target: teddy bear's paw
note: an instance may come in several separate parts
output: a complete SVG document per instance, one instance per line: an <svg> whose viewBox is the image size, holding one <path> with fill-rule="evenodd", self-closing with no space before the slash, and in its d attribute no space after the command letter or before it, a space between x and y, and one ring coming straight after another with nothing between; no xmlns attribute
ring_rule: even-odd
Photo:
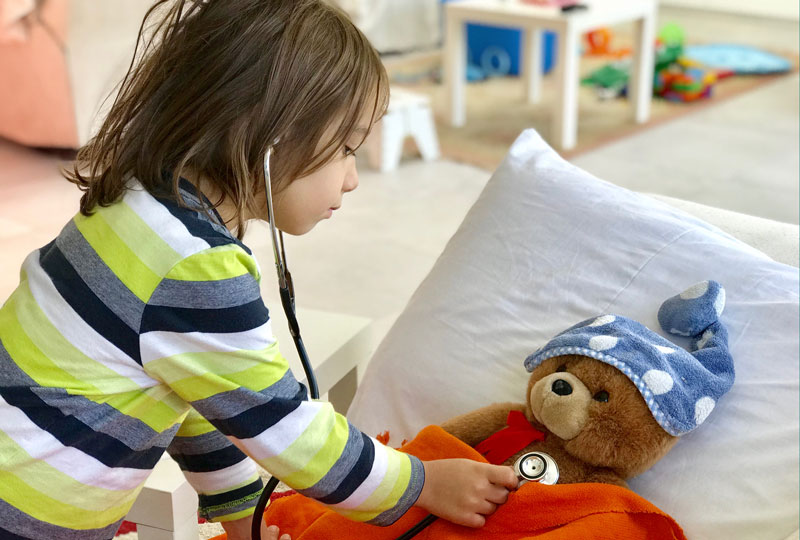
<svg viewBox="0 0 800 540"><path fill-rule="evenodd" d="M658 320L664 330L674 335L689 337L697 336L718 321L725 305L725 290L717 281L709 280L695 284L679 294L666 300L659 309Z"/></svg>

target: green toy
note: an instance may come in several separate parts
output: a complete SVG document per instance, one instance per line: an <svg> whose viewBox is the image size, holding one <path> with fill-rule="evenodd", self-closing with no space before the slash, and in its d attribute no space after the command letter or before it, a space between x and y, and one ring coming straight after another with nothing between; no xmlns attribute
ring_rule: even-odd
<svg viewBox="0 0 800 540"><path fill-rule="evenodd" d="M668 23L660 29L656 46L654 73L654 89L658 95L664 84L663 74L678 70L683 71L678 60L683 56L685 37L684 29L675 23ZM608 64L594 71L582 79L582 84L594 86L600 98L610 98L624 95L630 78L631 66L630 60L625 60ZM699 92L704 85L698 81L690 80L673 81L686 87L674 88L680 92ZM696 87L699 83L701 87Z"/></svg>
<svg viewBox="0 0 800 540"><path fill-rule="evenodd" d="M670 46L678 46L683 47L685 43L685 33L682 27L676 23L671 22L664 25L659 32L658 36L658 40L665 45Z"/></svg>

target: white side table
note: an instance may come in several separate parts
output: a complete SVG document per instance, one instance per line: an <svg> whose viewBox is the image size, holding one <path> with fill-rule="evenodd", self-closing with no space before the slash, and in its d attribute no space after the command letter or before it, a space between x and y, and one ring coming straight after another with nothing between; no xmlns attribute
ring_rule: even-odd
<svg viewBox="0 0 800 540"><path fill-rule="evenodd" d="M321 398L326 396L340 414L345 414L355 393L357 385L359 364L367 362L371 355L372 340L363 338L369 334L369 326L373 320L362 317L297 307L297 317L305 347L315 373ZM288 361L296 379L306 384L304 372L282 310L278 308L270 311L273 333L278 340L281 352Z"/></svg>
<svg viewBox="0 0 800 540"><path fill-rule="evenodd" d="M524 35L522 48L521 72L524 81L526 98L531 104L539 101L542 72L541 59L542 30L549 30L558 34L558 47L556 73L558 84L557 97L553 109L553 144L563 149L571 149L576 145L579 77L578 66L581 36L586 32L602 27L628 21L634 22L636 26L630 94L634 118L637 123L645 122L649 119L653 80L655 25L657 0L583 0L588 9L562 13L557 7L528 5L515 0L462 0L445 3L446 25L444 72L450 98L450 121L453 126L464 126L466 119L465 84L466 44L466 23L477 23L522 28Z"/></svg>

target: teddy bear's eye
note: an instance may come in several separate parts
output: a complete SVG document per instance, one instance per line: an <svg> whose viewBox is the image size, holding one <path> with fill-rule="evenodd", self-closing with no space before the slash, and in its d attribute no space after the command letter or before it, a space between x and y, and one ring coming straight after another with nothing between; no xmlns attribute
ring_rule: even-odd
<svg viewBox="0 0 800 540"><path fill-rule="evenodd" d="M566 372L567 370L567 368L566 364L561 364L556 370L556 372Z"/></svg>
<svg viewBox="0 0 800 540"><path fill-rule="evenodd" d="M608 402L609 398L609 394L606 390L602 390L598 392L593 396L593 399L599 402Z"/></svg>

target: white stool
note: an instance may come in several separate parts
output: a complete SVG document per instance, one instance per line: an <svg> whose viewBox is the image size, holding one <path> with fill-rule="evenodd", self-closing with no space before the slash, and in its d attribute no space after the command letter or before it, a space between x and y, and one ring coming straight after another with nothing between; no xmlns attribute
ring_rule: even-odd
<svg viewBox="0 0 800 540"><path fill-rule="evenodd" d="M370 167L385 172L396 169L401 158L404 140L409 136L413 137L424 160L428 161L437 159L440 155L438 140L429 97L424 95L391 87L389 104L386 114L376 126L368 139L364 144Z"/></svg>

